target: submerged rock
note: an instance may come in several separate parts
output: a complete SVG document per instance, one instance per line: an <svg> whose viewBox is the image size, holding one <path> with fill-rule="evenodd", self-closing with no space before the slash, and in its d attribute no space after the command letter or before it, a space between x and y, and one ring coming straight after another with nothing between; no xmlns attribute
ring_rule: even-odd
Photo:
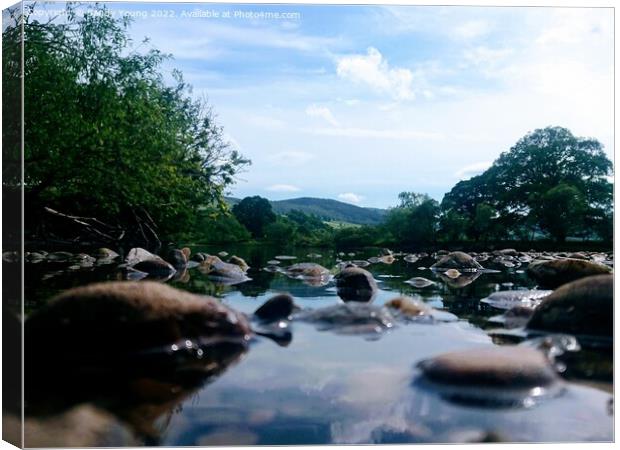
<svg viewBox="0 0 620 450"><path fill-rule="evenodd" d="M244 259L235 255L234 255L230 257L228 262L232 264L234 264L240 267L243 272L247 272L249 268L249 266Z"/></svg>
<svg viewBox="0 0 620 450"><path fill-rule="evenodd" d="M417 319L421 318L447 322L458 320L456 316L448 312L438 310L432 307L420 300L405 296L400 296L389 301L384 305L391 310L395 311L399 316L409 319Z"/></svg>
<svg viewBox="0 0 620 450"><path fill-rule="evenodd" d="M405 262L412 263L417 262L419 258L415 255L411 254L408 254L403 258Z"/></svg>
<svg viewBox="0 0 620 450"><path fill-rule="evenodd" d="M377 334L386 331L394 326L394 319L387 309L369 304L357 303L345 303L322 308L302 311L292 317L297 320L313 323L320 330L331 331L341 334Z"/></svg>
<svg viewBox="0 0 620 450"><path fill-rule="evenodd" d="M286 273L290 276L303 278L316 279L329 278L330 274L329 270L322 266L318 264L314 263L297 263L286 268Z"/></svg>
<svg viewBox="0 0 620 450"><path fill-rule="evenodd" d="M461 272L476 272L484 269L474 258L464 252L456 251L448 254L440 258L441 259L431 266L431 269L440 272L444 272L450 269L455 269Z"/></svg>
<svg viewBox="0 0 620 450"><path fill-rule="evenodd" d="M163 260L158 256L142 248L136 247L138 248L132 248L128 253L126 259L126 263L129 265L134 265L142 261L149 260Z"/></svg>
<svg viewBox="0 0 620 450"><path fill-rule="evenodd" d="M245 272L237 265L221 261L219 257L210 255L206 255L206 259L200 263L199 270L206 274L211 278L223 284L231 285L241 283L250 280L250 278L246 276Z"/></svg>
<svg viewBox="0 0 620 450"><path fill-rule="evenodd" d="M119 257L120 255L114 251L108 248L100 248L95 251L95 255L97 258L104 259L115 259Z"/></svg>
<svg viewBox="0 0 620 450"><path fill-rule="evenodd" d="M570 282L582 278L595 275L608 274L612 270L607 266L600 263L579 259L566 258L546 261L535 261L530 264L527 269L527 274L537 282L541 287L553 289Z"/></svg>
<svg viewBox="0 0 620 450"><path fill-rule="evenodd" d="M482 272L469 272L471 273L460 274L456 277L450 277L443 273L438 274L441 280L447 284L450 288L459 289L464 287L474 282L480 276Z"/></svg>
<svg viewBox="0 0 620 450"><path fill-rule="evenodd" d="M254 316L264 321L272 321L289 318L297 308L292 297L288 294L278 294L268 300L254 312Z"/></svg>
<svg viewBox="0 0 620 450"><path fill-rule="evenodd" d="M148 260L144 260L137 263L132 266L132 269L152 275L158 277L162 277L171 276L176 273L176 269L172 265L161 259L150 259Z"/></svg>
<svg viewBox="0 0 620 450"><path fill-rule="evenodd" d="M189 260L188 255L181 250L177 249L173 249L168 252L166 259L176 270L181 269L181 270L187 266Z"/></svg>
<svg viewBox="0 0 620 450"><path fill-rule="evenodd" d="M351 301L368 302L372 300L376 294L378 288L372 274L364 269L357 267L346 267L335 276L338 296L345 301Z"/></svg>
<svg viewBox="0 0 620 450"><path fill-rule="evenodd" d="M174 345L180 341L208 339L236 339L240 342L246 342L251 332L248 322L243 315L227 307L214 298L202 297L155 282L106 282L70 289L50 300L45 306L31 314L25 322L25 341L26 353L37 359L43 357L58 358L71 363L87 359L109 365L107 359L116 360L140 351Z"/></svg>
<svg viewBox="0 0 620 450"><path fill-rule="evenodd" d="M435 282L425 278L421 277L414 277L404 282L406 283L417 288L424 288L436 284Z"/></svg>
<svg viewBox="0 0 620 450"><path fill-rule="evenodd" d="M487 297L482 299L481 302L488 304L496 308L508 310L517 306L534 307L538 305L547 296L554 292L550 290L510 290L508 291L500 291L492 293Z"/></svg>
<svg viewBox="0 0 620 450"><path fill-rule="evenodd" d="M538 307L527 325L528 330L539 330L548 332L565 333L579 335L598 336L611 338L613 334L613 275L598 275L581 279L564 285L545 298Z"/></svg>
<svg viewBox="0 0 620 450"><path fill-rule="evenodd" d="M453 402L480 406L503 407L531 406L543 398L554 396L562 392L562 382L549 360L539 351L532 348L519 346L495 346L486 348L478 348L447 353L420 362L417 366L423 375L416 381L436 391L445 399Z"/></svg>

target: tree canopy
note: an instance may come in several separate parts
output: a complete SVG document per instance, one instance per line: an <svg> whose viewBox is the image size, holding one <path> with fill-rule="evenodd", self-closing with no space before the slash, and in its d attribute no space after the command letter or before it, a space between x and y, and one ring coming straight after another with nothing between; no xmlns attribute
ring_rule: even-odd
<svg viewBox="0 0 620 450"><path fill-rule="evenodd" d="M549 127L531 132L519 140L509 151L502 153L489 169L482 174L458 183L442 200L443 211L452 211L467 218L472 222L483 213L490 218L495 216L500 229L517 234L525 230L545 232L561 242L568 234L590 223L590 232L595 232L595 223L603 223L607 214L611 211L613 187L607 178L612 174L612 163L606 156L600 143L596 139L576 137L567 129L559 127ZM480 224L489 220L479 221L479 225L474 224L469 234L476 238L480 236ZM551 205L555 200L564 206L563 214L557 214L552 219L551 210L559 212L556 205ZM486 211L479 210L483 204Z"/></svg>
<svg viewBox="0 0 620 450"><path fill-rule="evenodd" d="M224 208L223 194L241 168L250 162L229 145L210 105L204 100L194 99L180 72L173 71L170 85L164 79L163 62L170 57L149 46L147 39L136 47L128 34L129 18L116 19L102 6L78 6L68 3L64 20L39 22L32 13L34 5L27 7L23 20L24 27L25 185L27 223L33 227L38 226L42 207L48 207L71 214L94 217L127 229L158 228L164 235L193 225L196 208L204 205ZM3 77L10 80L20 76L15 67L3 63ZM17 31L9 26L3 33L3 38L11 38Z"/></svg>

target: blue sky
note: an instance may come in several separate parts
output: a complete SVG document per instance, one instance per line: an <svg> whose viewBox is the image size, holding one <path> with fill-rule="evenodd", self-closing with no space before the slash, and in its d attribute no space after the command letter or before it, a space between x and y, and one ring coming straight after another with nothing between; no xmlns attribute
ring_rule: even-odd
<svg viewBox="0 0 620 450"><path fill-rule="evenodd" d="M480 172L530 130L551 125L565 126L578 135L598 138L613 159L613 11L607 7L594 9L493 7L271 5L129 4L107 4L113 10L128 10L137 15L131 29L136 42L148 35L152 45L175 56L165 69L177 67L194 87L194 95L208 98L229 140L254 162L230 191L234 196L259 195L274 199L308 196L340 199L363 206L384 207L396 204L399 191L425 192L439 200L458 181ZM290 19L234 17L235 11L250 13L295 13ZM219 17L188 17L197 12L218 11ZM231 18L220 17L229 10Z"/></svg>

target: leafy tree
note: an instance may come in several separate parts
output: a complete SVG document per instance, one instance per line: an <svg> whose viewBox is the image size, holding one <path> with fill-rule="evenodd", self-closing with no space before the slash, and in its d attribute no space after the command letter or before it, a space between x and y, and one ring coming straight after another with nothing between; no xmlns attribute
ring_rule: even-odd
<svg viewBox="0 0 620 450"><path fill-rule="evenodd" d="M439 227L438 233L442 239L448 242L458 242L466 239L467 232L470 226L470 223L466 217L453 210L449 210L448 212L440 216Z"/></svg>
<svg viewBox="0 0 620 450"><path fill-rule="evenodd" d="M603 217L612 210L612 186L606 178L612 173L612 164L606 156L600 143L596 139L575 137L569 130L559 127L547 127L528 134L518 141L509 151L502 153L489 169L480 175L459 183L443 198L442 207L444 214L452 210L473 222L480 211L477 205L486 204L497 212L496 224L504 231L523 236L525 231L547 230L557 239L562 239L562 231L554 225L551 232L548 214L541 214L550 200L550 196L570 195L566 188L548 193L560 185L570 186L579 192L585 211L579 213L591 218L591 222L581 221L582 232L589 225L593 231L593 223L601 223ZM579 232L575 226L569 232ZM474 236L478 233L474 227Z"/></svg>
<svg viewBox="0 0 620 450"><path fill-rule="evenodd" d="M559 242L564 242L566 238L569 234L578 232L583 229L585 218L588 208L585 197L580 190L573 186L566 184L561 184L542 194L540 205L535 212L542 229L550 234Z"/></svg>
<svg viewBox="0 0 620 450"><path fill-rule="evenodd" d="M273 211L270 201L260 196L255 196L251 197L246 197L234 206L232 210L238 221L246 227L251 233L253 237L258 238L264 237L266 226L276 221L276 215Z"/></svg>
<svg viewBox="0 0 620 450"><path fill-rule="evenodd" d="M439 204L426 194L419 194L411 192L404 192L399 194L400 206L392 209L388 212L383 228L391 237L395 243L402 243L414 245L424 245L432 243L436 240L436 235L439 223Z"/></svg>
<svg viewBox="0 0 620 450"><path fill-rule="evenodd" d="M204 100L192 100L191 91L179 72L174 72L174 84L166 85L162 75L162 63L169 57L154 49L148 49L147 40L135 47L128 34L129 18L115 19L105 7L68 4L62 21L39 22L32 13L35 5L29 5L23 18L24 36L25 174L26 216L29 227L40 229L42 206L78 215L92 216L130 230L158 227L164 235L194 225L196 208L201 205L211 205L223 208L223 192L234 180L235 174L249 162L229 146L211 108ZM14 68L3 64L3 77L14 78ZM2 36L11 38L15 27L7 27Z"/></svg>

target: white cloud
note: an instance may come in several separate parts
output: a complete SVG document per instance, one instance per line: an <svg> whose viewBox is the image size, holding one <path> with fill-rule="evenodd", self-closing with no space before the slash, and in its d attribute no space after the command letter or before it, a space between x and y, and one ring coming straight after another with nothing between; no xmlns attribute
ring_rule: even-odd
<svg viewBox="0 0 620 450"><path fill-rule="evenodd" d="M492 49L485 46L477 46L477 47L465 50L464 55L465 60L470 63L476 65L495 65L508 56L512 54L512 50L507 48L496 49Z"/></svg>
<svg viewBox="0 0 620 450"><path fill-rule="evenodd" d="M490 167L493 163L489 161L482 161L484 162L479 162L467 165L458 170L455 174L456 177L460 179L467 179L480 174Z"/></svg>
<svg viewBox="0 0 620 450"><path fill-rule="evenodd" d="M311 153L300 151L284 151L269 155L265 158L269 161L277 165L293 167L302 166L310 161L315 158L315 155Z"/></svg>
<svg viewBox="0 0 620 450"><path fill-rule="evenodd" d="M299 187L293 185L283 184L276 184L266 188L266 190L274 192L297 192L301 190Z"/></svg>
<svg viewBox="0 0 620 450"><path fill-rule="evenodd" d="M492 28L490 23L486 21L482 20L470 20L454 28L454 34L456 38L461 39L473 39L487 35L491 30Z"/></svg>
<svg viewBox="0 0 620 450"><path fill-rule="evenodd" d="M338 195L339 199L350 203L359 204L364 198L363 196L353 193L348 192L350 193L342 193Z"/></svg>
<svg viewBox="0 0 620 450"><path fill-rule="evenodd" d="M426 132L411 130L378 129L360 128L311 128L309 129L302 129L302 131L318 135L333 136L338 136L356 138L371 138L382 139L405 140L443 140L444 136L440 133Z"/></svg>
<svg viewBox="0 0 620 450"><path fill-rule="evenodd" d="M388 63L376 48L369 47L366 54L349 55L338 58L337 63L337 75L342 79L356 83L365 85L382 94L386 94L396 100L413 100L415 96L413 88L413 74L410 70L402 68L391 68Z"/></svg>
<svg viewBox="0 0 620 450"><path fill-rule="evenodd" d="M319 106L315 104L312 104L307 107L305 112L308 116L313 117L318 117L323 119L329 123L334 126L339 126L339 122L335 118L329 108L323 106Z"/></svg>
<svg viewBox="0 0 620 450"><path fill-rule="evenodd" d="M596 11L580 8L558 8L553 11L553 19L551 23L540 35L535 42L541 45L568 44L578 44L603 39L608 41L612 33L613 21Z"/></svg>

